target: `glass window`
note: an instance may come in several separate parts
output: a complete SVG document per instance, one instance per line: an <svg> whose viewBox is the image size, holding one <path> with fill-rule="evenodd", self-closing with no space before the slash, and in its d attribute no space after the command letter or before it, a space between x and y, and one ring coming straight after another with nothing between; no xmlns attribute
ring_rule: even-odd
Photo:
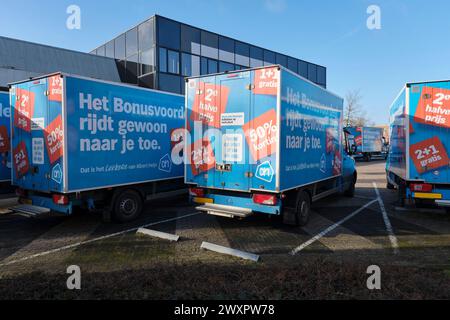
<svg viewBox="0 0 450 320"><path fill-rule="evenodd" d="M201 55L210 58L218 59L218 36L209 32L203 31L201 31Z"/></svg>
<svg viewBox="0 0 450 320"><path fill-rule="evenodd" d="M121 60L125 59L126 54L125 49L125 34L123 34L121 35L115 39L115 58Z"/></svg>
<svg viewBox="0 0 450 320"><path fill-rule="evenodd" d="M236 42L235 53L236 54L235 58L236 64L242 65L248 67L250 66L249 53L250 55L250 49L249 45L240 42Z"/></svg>
<svg viewBox="0 0 450 320"><path fill-rule="evenodd" d="M308 78L308 63L304 61L300 60L299 59L298 66L298 73L302 76L306 78Z"/></svg>
<svg viewBox="0 0 450 320"><path fill-rule="evenodd" d="M179 76L168 74L164 74L160 73L159 76L159 81L158 85L160 90L175 93L181 93L181 79L183 79Z"/></svg>
<svg viewBox="0 0 450 320"><path fill-rule="evenodd" d="M129 57L128 58L126 62L127 78L127 82L131 84L136 84L138 83L137 79L138 75L138 65L139 67L138 60L138 55L136 54Z"/></svg>
<svg viewBox="0 0 450 320"><path fill-rule="evenodd" d="M98 48L97 51L97 55L101 56L105 56L105 51L106 53L105 48L105 46L102 46Z"/></svg>
<svg viewBox="0 0 450 320"><path fill-rule="evenodd" d="M126 33L126 57L137 54L138 50L138 37L137 28L134 28Z"/></svg>
<svg viewBox="0 0 450 320"><path fill-rule="evenodd" d="M167 72L167 50L163 48L160 48L159 51L159 71L162 72Z"/></svg>
<svg viewBox="0 0 450 320"><path fill-rule="evenodd" d="M139 46L139 51L144 51L148 50L152 48L154 44L154 36L153 19L151 19L141 24L138 28Z"/></svg>
<svg viewBox="0 0 450 320"><path fill-rule="evenodd" d="M127 80L126 63L125 59L120 61L117 61L116 64L119 74L121 82L126 82Z"/></svg>
<svg viewBox="0 0 450 320"><path fill-rule="evenodd" d="M219 62L219 72L224 72L231 71L235 70L235 68L234 64L229 63L225 62Z"/></svg>
<svg viewBox="0 0 450 320"><path fill-rule="evenodd" d="M112 41L108 42L105 46L106 50L106 56L110 58L114 58L115 57L114 54L114 41Z"/></svg>
<svg viewBox="0 0 450 320"><path fill-rule="evenodd" d="M317 66L313 64L308 64L308 79L313 82L317 82Z"/></svg>
<svg viewBox="0 0 450 320"><path fill-rule="evenodd" d="M208 74L208 59L203 57L201 57L201 71L200 69L201 75L205 75Z"/></svg>
<svg viewBox="0 0 450 320"><path fill-rule="evenodd" d="M258 67L263 66L264 62L263 61L263 49L255 47L251 47L250 50L250 67Z"/></svg>
<svg viewBox="0 0 450 320"><path fill-rule="evenodd" d="M154 49L148 49L150 50L142 51L140 54L141 73L139 74L143 75L154 72L155 61L154 60Z"/></svg>
<svg viewBox="0 0 450 320"><path fill-rule="evenodd" d="M234 51L235 44L234 40L227 38L223 37L219 37L219 59L226 62L233 63L235 58Z"/></svg>
<svg viewBox="0 0 450 320"><path fill-rule="evenodd" d="M138 79L139 83L138 82L139 86L152 89L155 89L155 74L150 74L141 77Z"/></svg>
<svg viewBox="0 0 450 320"><path fill-rule="evenodd" d="M288 67L287 61L287 57L281 54L277 54L276 57L276 63L281 65L285 67Z"/></svg>
<svg viewBox="0 0 450 320"><path fill-rule="evenodd" d="M179 52L168 50L168 72L170 73L179 74L180 72L180 63Z"/></svg>
<svg viewBox="0 0 450 320"><path fill-rule="evenodd" d="M200 57L184 53L182 53L182 75L185 76L196 76L200 75Z"/></svg>
<svg viewBox="0 0 450 320"><path fill-rule="evenodd" d="M276 64L276 54L273 52L272 51L264 50L264 65L271 65Z"/></svg>
<svg viewBox="0 0 450 320"><path fill-rule="evenodd" d="M195 54L200 55L201 34L199 29L184 25L181 25L181 50L187 52Z"/></svg>
<svg viewBox="0 0 450 320"><path fill-rule="evenodd" d="M288 57L288 69L289 69L294 72L297 73L298 73L298 60L290 57Z"/></svg>
<svg viewBox="0 0 450 320"><path fill-rule="evenodd" d="M209 59L208 60L208 74L210 74L217 73L218 71L218 65L217 61Z"/></svg>
<svg viewBox="0 0 450 320"><path fill-rule="evenodd" d="M180 23L173 21L160 17L157 18L158 24L158 41L160 46L166 47L171 49L180 50Z"/></svg>
<svg viewBox="0 0 450 320"><path fill-rule="evenodd" d="M326 86L326 69L325 67L317 66L317 82L322 85L325 86Z"/></svg>

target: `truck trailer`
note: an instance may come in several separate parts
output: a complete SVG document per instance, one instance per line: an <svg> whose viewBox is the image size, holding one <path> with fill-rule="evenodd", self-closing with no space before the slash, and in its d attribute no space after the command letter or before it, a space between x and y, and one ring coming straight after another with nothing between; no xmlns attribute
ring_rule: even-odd
<svg viewBox="0 0 450 320"><path fill-rule="evenodd" d="M70 216L76 207L102 212L108 221L111 216L121 223L135 219L142 212L144 201L174 195L186 190L183 183L183 164L184 96L61 73L57 73L10 85L10 95L12 108L11 117L12 138L11 145L13 159L12 184L18 187L17 191L21 205L13 208L16 212L32 215L55 212Z"/></svg>
<svg viewBox="0 0 450 320"><path fill-rule="evenodd" d="M387 143L383 135L383 129L375 127L344 127L345 136L351 155L356 159L363 159L367 161L371 161L374 157L387 159L387 154L386 149Z"/></svg>
<svg viewBox="0 0 450 320"><path fill-rule="evenodd" d="M10 110L9 93L6 91L0 91L0 193L8 192L10 188L11 174L11 164L10 141Z"/></svg>
<svg viewBox="0 0 450 320"><path fill-rule="evenodd" d="M286 224L305 225L309 219L311 203L334 193L343 192L353 197L357 176L354 160L347 155L343 147L342 124L343 99L280 66L271 66L186 79L186 127L188 131L186 140L185 181L190 187L190 195L193 202L199 204L198 210L217 216L244 218L259 213L281 216Z"/></svg>
<svg viewBox="0 0 450 320"><path fill-rule="evenodd" d="M450 92L449 87L450 81L431 81L429 82L407 83L393 103L390 108L390 126L391 146L386 168L388 189L398 189L400 205L429 205L450 208L450 164L448 155L450 143Z"/></svg>

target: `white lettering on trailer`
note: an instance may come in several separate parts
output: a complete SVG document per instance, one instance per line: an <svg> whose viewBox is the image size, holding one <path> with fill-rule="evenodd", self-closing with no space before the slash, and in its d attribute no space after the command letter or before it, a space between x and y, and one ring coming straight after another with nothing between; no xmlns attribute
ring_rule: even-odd
<svg viewBox="0 0 450 320"><path fill-rule="evenodd" d="M42 138L32 138L32 163L36 165L43 165L44 163L44 139Z"/></svg>

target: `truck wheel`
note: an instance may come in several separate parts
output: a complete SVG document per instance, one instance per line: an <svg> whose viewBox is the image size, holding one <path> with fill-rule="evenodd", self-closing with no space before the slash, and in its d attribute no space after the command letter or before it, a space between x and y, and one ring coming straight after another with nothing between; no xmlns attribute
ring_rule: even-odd
<svg viewBox="0 0 450 320"><path fill-rule="evenodd" d="M386 188L390 190L394 190L395 188L396 187L392 184L388 182L387 183Z"/></svg>
<svg viewBox="0 0 450 320"><path fill-rule="evenodd" d="M352 183L349 188L345 191L344 195L347 197L353 198L355 195L355 188L356 190L355 185L357 183L353 182Z"/></svg>
<svg viewBox="0 0 450 320"><path fill-rule="evenodd" d="M114 216L115 220L121 223L129 222L134 220L141 214L143 207L143 201L140 195L136 191L130 190L125 190L118 195L115 200L114 207Z"/></svg>
<svg viewBox="0 0 450 320"><path fill-rule="evenodd" d="M311 201L309 196L305 191L301 191L298 196L297 204L296 209L296 225L299 226L305 226L309 222L311 207Z"/></svg>

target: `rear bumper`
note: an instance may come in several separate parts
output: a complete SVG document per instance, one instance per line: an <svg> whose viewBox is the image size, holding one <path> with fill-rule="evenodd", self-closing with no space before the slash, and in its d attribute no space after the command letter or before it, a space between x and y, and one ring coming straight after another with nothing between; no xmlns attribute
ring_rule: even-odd
<svg viewBox="0 0 450 320"><path fill-rule="evenodd" d="M73 211L73 206L71 202L70 202L66 205L62 205L56 204L54 203L52 198L50 197L32 195L25 198L20 198L19 201L20 203L34 206L42 208L46 208L53 212L54 212L66 215L71 215Z"/></svg>

